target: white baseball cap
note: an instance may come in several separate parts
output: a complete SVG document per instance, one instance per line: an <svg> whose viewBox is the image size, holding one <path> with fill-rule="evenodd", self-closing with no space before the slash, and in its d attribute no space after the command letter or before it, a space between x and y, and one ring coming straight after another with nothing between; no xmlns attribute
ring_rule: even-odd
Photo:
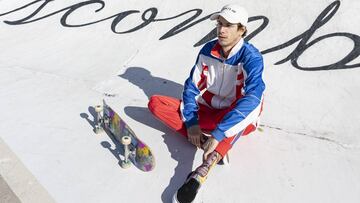
<svg viewBox="0 0 360 203"><path fill-rule="evenodd" d="M220 12L211 15L210 19L213 20L217 20L219 17L220 16L224 18L227 21L234 24L239 23L243 25L243 26L247 26L248 20L248 13L245 8L242 7L236 4L228 4L223 7Z"/></svg>

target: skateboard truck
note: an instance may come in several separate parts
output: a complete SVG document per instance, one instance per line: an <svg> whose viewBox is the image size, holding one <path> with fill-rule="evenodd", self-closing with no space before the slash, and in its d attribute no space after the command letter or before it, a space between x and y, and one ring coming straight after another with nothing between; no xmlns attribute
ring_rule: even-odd
<svg viewBox="0 0 360 203"><path fill-rule="evenodd" d="M103 122L103 118L101 114L102 110L103 112L103 107L100 105L96 105L95 108L95 112L97 113L96 117L95 126L94 130L96 134L98 134L104 131L103 130L103 129L101 125Z"/></svg>
<svg viewBox="0 0 360 203"><path fill-rule="evenodd" d="M129 158L130 154L130 151L129 146L131 143L131 137L129 136L124 136L121 138L121 142L124 146L124 159L121 163L121 167L124 168L129 168L131 166L131 162Z"/></svg>

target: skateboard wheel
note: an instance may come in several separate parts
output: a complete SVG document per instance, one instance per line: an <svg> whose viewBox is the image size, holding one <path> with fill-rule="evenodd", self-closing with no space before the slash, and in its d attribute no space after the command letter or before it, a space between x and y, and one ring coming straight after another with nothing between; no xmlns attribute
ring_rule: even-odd
<svg viewBox="0 0 360 203"><path fill-rule="evenodd" d="M95 112L99 113L100 112L104 109L103 108L101 105L96 105L95 108Z"/></svg>
<svg viewBox="0 0 360 203"><path fill-rule="evenodd" d="M129 145L131 142L131 137L129 136L123 136L121 139L121 143L124 145Z"/></svg>
<svg viewBox="0 0 360 203"><path fill-rule="evenodd" d="M122 168L124 168L125 169L130 167L132 163L130 162L132 161L127 160L129 161L124 161L126 160L120 162L122 163L120 164Z"/></svg>
<svg viewBox="0 0 360 203"><path fill-rule="evenodd" d="M104 131L103 128L102 128L98 126L96 126L95 129L94 129L96 134L102 133Z"/></svg>

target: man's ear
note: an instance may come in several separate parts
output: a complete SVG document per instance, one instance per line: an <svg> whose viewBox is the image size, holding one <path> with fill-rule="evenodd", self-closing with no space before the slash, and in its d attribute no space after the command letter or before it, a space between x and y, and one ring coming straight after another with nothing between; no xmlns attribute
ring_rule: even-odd
<svg viewBox="0 0 360 203"><path fill-rule="evenodd" d="M247 28L244 26L242 26L238 28L242 33L242 36L245 36L247 33Z"/></svg>

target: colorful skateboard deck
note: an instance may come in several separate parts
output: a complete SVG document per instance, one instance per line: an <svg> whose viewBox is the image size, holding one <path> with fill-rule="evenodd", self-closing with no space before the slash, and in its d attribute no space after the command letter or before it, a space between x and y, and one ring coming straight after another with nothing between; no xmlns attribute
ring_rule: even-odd
<svg viewBox="0 0 360 203"><path fill-rule="evenodd" d="M103 100L102 113L102 119L103 127L111 133L120 144L123 143L124 138L130 137L131 142L129 142L128 148L130 153L129 154L129 158L133 164L141 170L147 172L153 170L155 166L155 158L149 147L143 142L139 139L131 129L125 122L110 106L106 104L105 100Z"/></svg>

